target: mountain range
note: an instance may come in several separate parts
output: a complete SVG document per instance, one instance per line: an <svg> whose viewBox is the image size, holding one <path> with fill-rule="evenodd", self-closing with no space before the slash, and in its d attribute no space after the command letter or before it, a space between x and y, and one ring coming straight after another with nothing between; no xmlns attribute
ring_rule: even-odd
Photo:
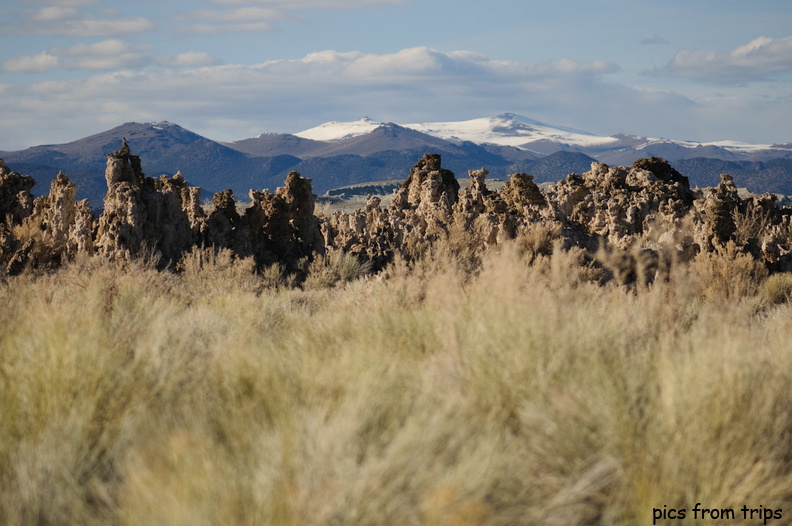
<svg viewBox="0 0 792 526"><path fill-rule="evenodd" d="M702 187L717 184L720 173L729 172L737 184L753 191L792 194L792 144L756 145L724 141L705 143L623 135L598 136L579 130L551 125L507 112L493 117L457 122L423 123L399 125L364 118L351 122L331 122L294 134L271 133L228 143L213 141L170 122L126 123L104 132L64 144L36 146L20 151L0 151L0 156L12 170L33 176L39 183L36 194L46 194L50 180L62 171L78 184L78 198L88 198L94 206L100 204L105 193L104 168L107 153L118 149L125 137L133 153L141 157L144 171L151 176L181 172L191 185L203 187L207 199L213 193L230 187L238 198L244 198L250 189L271 189L281 185L287 173L293 169L312 179L317 195L345 185L404 178L415 161L427 152L441 153L444 166L463 178L469 169L486 168L494 179L516 172L532 173L538 182L557 181L572 172L585 172L595 159L610 165L628 165L640 157L660 156L691 180L691 184Z"/></svg>

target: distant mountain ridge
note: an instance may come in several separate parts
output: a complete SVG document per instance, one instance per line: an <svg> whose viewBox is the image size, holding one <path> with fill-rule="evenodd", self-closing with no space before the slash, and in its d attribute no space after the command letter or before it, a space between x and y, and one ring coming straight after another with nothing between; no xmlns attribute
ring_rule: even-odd
<svg viewBox="0 0 792 526"><path fill-rule="evenodd" d="M487 144L514 147L540 155L547 155L561 150L576 151L598 158L609 155L613 158L634 152L664 152L669 160L707 156L729 160L748 160L755 161L773 158L792 158L792 147L788 144L762 145L723 140L710 142L683 141L654 137L645 137L623 134L600 136L572 128L548 124L512 113L505 113L494 116L463 121L405 124L403 127L452 142L471 142L482 145ZM301 138L325 141L342 141L370 133L377 128L386 124L365 117L353 122L329 122L296 134ZM631 159L627 164L642 156L648 155L640 155Z"/></svg>
<svg viewBox="0 0 792 526"><path fill-rule="evenodd" d="M49 182L62 170L78 185L78 198L88 198L94 206L100 206L106 191L104 172L107 154L120 148L122 138L126 138L134 153L142 158L144 172L151 177L163 174L172 175L181 170L190 184L214 191L230 186L239 187L250 184L253 188L275 184L275 180L263 180L251 174L270 174L277 169L278 173L299 162L299 158L267 157L253 157L201 136L172 123L160 122L156 123L127 123L112 129L67 144L38 146L15 152L0 152L7 165L15 171L31 175L38 183L33 193L42 194L48 191Z"/></svg>
<svg viewBox="0 0 792 526"><path fill-rule="evenodd" d="M792 143L773 145L753 145L731 142L700 143L621 135L603 137L570 128L554 126L513 114L501 114L493 117L456 122L409 124L382 123L366 118L351 122L331 122L294 134L265 134L229 143L216 142L170 122L128 123L66 144L37 146L18 151L0 153L10 169L33 176L39 182L33 193L46 194L50 182L61 170L78 184L78 198L88 198L94 206L100 206L105 193L104 168L107 153L117 150L125 137L134 153L140 156L147 176L181 172L191 185L203 187L206 200L215 192L228 188L243 200L250 189L273 189L282 184L288 171L295 170L312 179L315 193L320 194L332 189L353 184L404 178L415 161L427 152L442 154L444 166L463 178L469 169L486 168L492 178L504 178L508 173L531 172L538 182L557 181L572 172L586 172L595 159L610 165L630 165L636 158L661 156L690 178L692 185L705 186L716 184L722 171L732 173L737 184L758 192L792 193Z"/></svg>

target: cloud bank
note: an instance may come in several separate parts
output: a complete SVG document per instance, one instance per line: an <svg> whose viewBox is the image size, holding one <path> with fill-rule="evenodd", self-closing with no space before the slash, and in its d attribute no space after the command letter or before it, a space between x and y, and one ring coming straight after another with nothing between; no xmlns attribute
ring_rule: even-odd
<svg viewBox="0 0 792 526"><path fill-rule="evenodd" d="M781 38L770 38L762 36L727 53L707 50L681 50L663 67L652 72L654 75L686 78L722 84L746 84L770 79L780 75L792 72L792 36Z"/></svg>
<svg viewBox="0 0 792 526"><path fill-rule="evenodd" d="M8 73L44 73L57 70L114 70L128 68L140 68L152 65L181 66L193 67L217 64L218 60L207 53L201 52L187 52L175 55L156 56L149 45L133 45L117 39L109 39L87 44L79 44L65 48L53 48L31 56L25 56L3 62L2 69Z"/></svg>
<svg viewBox="0 0 792 526"><path fill-rule="evenodd" d="M337 11L403 4L406 0L209 0L203 3L208 7L199 9L177 9L170 17L171 21L182 25L185 32L194 34L211 35L238 33L270 32L278 29L277 22L300 21L302 12L314 10ZM147 33L156 30L156 24L147 17L127 15L118 9L97 9L96 0L45 0L36 3L45 5L35 8L22 0L10 0L11 6L17 9L6 11L18 17L13 24L8 24L4 29L7 33L29 35L33 34L76 38L115 37ZM180 2L160 0L175 6L181 6ZM0 10L1 15L7 10Z"/></svg>
<svg viewBox="0 0 792 526"><path fill-rule="evenodd" d="M25 87L8 86L0 105L7 127L20 122L17 147L56 140L59 122L69 131L68 140L102 129L81 130L74 123L85 122L115 125L131 120L144 121L170 120L219 140L236 140L266 131L296 132L328 120L355 119L365 114L381 120L412 122L476 117L512 111L600 133L635 132L634 122L647 122L651 127L696 110L696 102L671 92L639 90L608 82L607 77L619 71L618 65L603 61L584 62L565 59L543 62L497 60L469 51L443 52L425 47L415 47L388 54L368 54L360 52L322 51L291 60L272 60L253 65L221 64L183 69L161 66L139 70L128 69L93 75L84 79L38 82ZM146 49L125 46L121 41L108 40L89 46L79 46L50 52L62 64L70 62L84 66L103 67L103 57L146 55ZM190 53L170 59L176 65L199 63L211 57ZM42 123L38 129L20 125L31 120L31 115L39 115ZM51 59L30 57L30 68L39 60L47 67Z"/></svg>
<svg viewBox="0 0 792 526"><path fill-rule="evenodd" d="M17 23L6 26L3 30L13 34L34 34L81 38L116 36L138 34L152 31L155 27L154 23L145 17L135 16L127 16L113 9L102 17L98 17L93 14L82 11L80 7L91 4L75 2L59 2L54 5L49 5L33 10L23 10L21 20Z"/></svg>

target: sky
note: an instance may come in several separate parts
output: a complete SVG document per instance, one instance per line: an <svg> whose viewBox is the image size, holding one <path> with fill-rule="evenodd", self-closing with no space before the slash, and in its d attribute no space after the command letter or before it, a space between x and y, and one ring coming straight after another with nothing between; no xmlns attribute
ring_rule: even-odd
<svg viewBox="0 0 792 526"><path fill-rule="evenodd" d="M268 133L295 133L328 121L351 121L366 116L378 121L404 123L466 120L510 112L552 124L580 129L599 135L622 133L694 141L730 140L764 144L792 142L792 4L787 0L540 0L140 0L121 2L106 0L3 0L0 8L0 151L67 142L132 121L145 122L170 121L214 140L232 141Z"/></svg>

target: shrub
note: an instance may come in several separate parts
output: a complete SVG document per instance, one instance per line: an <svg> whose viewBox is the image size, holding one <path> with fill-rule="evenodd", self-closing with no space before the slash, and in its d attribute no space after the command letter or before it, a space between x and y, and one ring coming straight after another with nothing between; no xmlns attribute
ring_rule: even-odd
<svg viewBox="0 0 792 526"><path fill-rule="evenodd" d="M772 305L787 303L792 296L792 273L780 273L771 275L766 279L762 283L759 290L760 296L766 301Z"/></svg>
<svg viewBox="0 0 792 526"><path fill-rule="evenodd" d="M340 251L331 251L326 254L315 257L308 266L307 273L303 286L308 289L314 289L331 287L353 281L363 277L371 272L371 262L362 260L356 255Z"/></svg>

